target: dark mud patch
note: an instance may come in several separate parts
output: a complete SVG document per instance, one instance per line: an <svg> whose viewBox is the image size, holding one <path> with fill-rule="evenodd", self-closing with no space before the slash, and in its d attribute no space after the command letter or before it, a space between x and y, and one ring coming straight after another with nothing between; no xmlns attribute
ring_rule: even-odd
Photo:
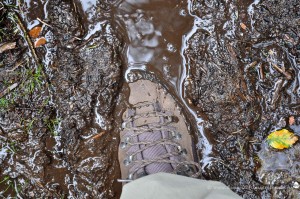
<svg viewBox="0 0 300 199"><path fill-rule="evenodd" d="M207 128L211 133L216 143L215 147L219 157L207 170L207 175L211 178L221 180L245 198L266 198L270 197L279 198L284 196L292 198L297 197L298 191L292 188L298 174L285 167L285 177L279 177L282 183L276 184L270 176L283 175L280 169L273 167L268 179L262 184L262 173L256 174L261 165L260 173L268 164L268 158L257 155L260 151L265 138L272 130L289 127L287 120L291 115L299 116L299 109L293 107L299 103L298 91L299 85L298 75L299 71L299 62L297 61L299 28L299 4L295 1L282 1L277 5L271 3L258 1L238 3L234 1L226 3L215 1L194 1L192 11L202 22L203 27L198 30L190 40L187 55L190 64L191 76L186 88L188 98L207 116ZM280 65L288 74L280 73L273 65ZM287 157L295 152L286 152ZM271 150L262 153L275 153ZM289 183L283 180L289 178ZM285 184L283 189L279 184ZM300 133L296 129L294 133ZM281 160L275 158L275 162Z"/></svg>
<svg viewBox="0 0 300 199"><path fill-rule="evenodd" d="M19 67L16 79L3 76L5 84L18 82L19 86L2 100L9 100L7 107L1 107L1 145L1 193L5 197L42 198L52 197L57 198L71 197L78 198L115 198L121 193L113 190L119 185L115 183L119 173L116 153L118 144L117 132L112 125L112 112L121 83L121 62L120 53L122 49L122 43L111 26L109 21L101 18L101 28L95 30L93 34L89 34L89 27L81 24L98 23L98 21L88 22L80 17L83 11L77 8L80 4L67 1L53 1L36 6L34 2L21 4L18 6L25 9L22 23L26 28L36 23L36 17L41 18L47 14L47 19L37 25L44 25L41 33L47 40L47 44L41 48L36 49L36 54L41 60L39 64L30 58L32 52L25 44L23 47L24 51L22 55L16 55L22 60L29 59L26 63ZM32 11L37 8L45 10L34 17ZM17 8L11 7L6 14L16 13ZM9 66L5 61L3 71L7 71ZM29 71L30 73L23 83L22 78ZM14 52L10 51L3 55L12 56ZM20 40L26 43L21 33ZM8 24L16 21L5 21ZM8 29L7 33L13 32ZM25 15L30 12L30 16ZM30 84L35 83L34 87Z"/></svg>
<svg viewBox="0 0 300 199"><path fill-rule="evenodd" d="M299 135L300 55L300 3L295 0L273 2L269 1L227 1L207 0L182 1L136 0L112 1L55 0L51 1L24 1L0 3L0 45L15 41L15 47L0 53L0 92L7 91L0 99L0 195L4 198L14 197L21 198L119 198L121 186L116 181L119 177L117 154L119 139L118 135L122 112L126 104L128 90L127 83L148 73L163 83L182 105L198 135L199 160L203 167L203 175L206 179L220 180L244 198L299 198L299 142L293 148L280 152L269 148L265 142L266 136L273 130L287 128ZM47 44L32 51L26 32L36 26L42 26L41 36L46 38ZM294 115L295 123L290 125L287 119Z"/></svg>

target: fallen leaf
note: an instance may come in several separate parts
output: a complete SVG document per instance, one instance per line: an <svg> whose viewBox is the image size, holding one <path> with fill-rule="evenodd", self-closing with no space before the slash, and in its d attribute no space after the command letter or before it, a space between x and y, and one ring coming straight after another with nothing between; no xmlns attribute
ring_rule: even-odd
<svg viewBox="0 0 300 199"><path fill-rule="evenodd" d="M293 125L295 123L295 119L294 116L290 116L289 119L289 125Z"/></svg>
<svg viewBox="0 0 300 199"><path fill-rule="evenodd" d="M240 23L241 28L245 30L247 29L247 27L244 23Z"/></svg>
<svg viewBox="0 0 300 199"><path fill-rule="evenodd" d="M34 45L35 47L36 48L41 46L45 44L46 44L47 41L46 40L43 36L42 38L40 38L36 41Z"/></svg>
<svg viewBox="0 0 300 199"><path fill-rule="evenodd" d="M34 27L33 29L31 29L29 33L30 37L34 39L38 37L40 34L42 28L43 27L38 26Z"/></svg>
<svg viewBox="0 0 300 199"><path fill-rule="evenodd" d="M276 149L283 149L291 147L298 139L298 137L296 136L291 132L286 129L282 129L282 130L275 131L268 135L267 140L270 146L271 146Z"/></svg>

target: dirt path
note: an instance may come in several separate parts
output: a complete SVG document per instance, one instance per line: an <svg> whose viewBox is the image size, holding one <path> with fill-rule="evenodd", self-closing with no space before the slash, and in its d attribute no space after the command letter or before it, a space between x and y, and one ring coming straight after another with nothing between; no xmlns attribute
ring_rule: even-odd
<svg viewBox="0 0 300 199"><path fill-rule="evenodd" d="M116 182L119 176L117 154L122 111L126 105L128 88L127 83L148 75L163 83L181 105L189 120L193 132L198 138L199 159L203 169L203 178L222 181L237 193L245 198L299 198L300 177L299 162L300 152L299 143L284 151L271 150L265 140L267 135L274 130L286 128L299 135L300 70L300 3L296 0L269 1L167 0L92 0L86 1L53 0L47 1L21 1L16 4L0 3L0 165L0 195L4 198L119 198L121 184ZM43 27L38 37L44 37L48 43L34 49L34 40L27 34L36 26ZM289 122L292 115L295 121Z"/></svg>

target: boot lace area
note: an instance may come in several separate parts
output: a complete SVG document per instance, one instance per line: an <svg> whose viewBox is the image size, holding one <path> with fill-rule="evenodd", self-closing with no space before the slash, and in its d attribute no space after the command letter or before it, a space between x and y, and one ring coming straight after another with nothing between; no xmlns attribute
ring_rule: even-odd
<svg viewBox="0 0 300 199"><path fill-rule="evenodd" d="M187 151L180 143L182 136L172 124L177 122L179 119L170 112L161 109L158 102L152 103L148 102L146 103L140 103L133 106L127 110L127 114L122 125L122 130L125 132L121 139L120 150L126 150L126 156L123 162L124 166L129 167L129 175L127 180L130 181L143 176L155 173L162 172L172 173L192 177L198 177L201 175L200 170L200 165L196 162L187 160ZM147 111L138 113L140 109L147 109Z"/></svg>

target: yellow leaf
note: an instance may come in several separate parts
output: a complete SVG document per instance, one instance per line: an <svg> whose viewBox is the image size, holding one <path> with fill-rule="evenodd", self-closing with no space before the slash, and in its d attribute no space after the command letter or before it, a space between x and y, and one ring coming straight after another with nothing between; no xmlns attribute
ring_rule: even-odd
<svg viewBox="0 0 300 199"><path fill-rule="evenodd" d="M283 149L291 147L298 139L298 137L296 136L291 132L286 129L282 129L282 130L275 131L268 135L267 140L270 146L277 149Z"/></svg>

